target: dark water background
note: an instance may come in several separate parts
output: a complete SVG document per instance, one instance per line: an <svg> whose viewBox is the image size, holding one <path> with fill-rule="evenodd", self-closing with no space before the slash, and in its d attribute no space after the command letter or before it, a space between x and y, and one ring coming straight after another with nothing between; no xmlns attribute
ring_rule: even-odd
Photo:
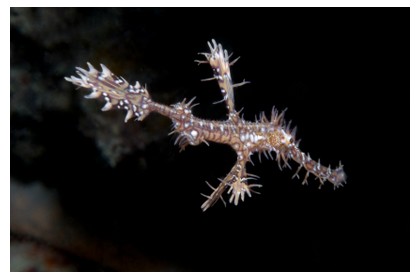
<svg viewBox="0 0 420 280"><path fill-rule="evenodd" d="M11 179L26 184L39 181L48 191L56 192L61 221L66 220L64 227L46 222L41 232L35 221L30 229L22 230L14 215L30 218L31 206L11 210L11 232L33 237L56 247L114 270L260 271L409 271L409 265L409 44L409 9L393 8L233 9L180 9L11 9ZM132 83L137 80L147 84L153 99L168 105L195 96L200 104L192 112L203 118L224 119L224 104L211 105L221 98L216 82L199 82L212 74L208 66L198 66L192 60L201 58L196 53L207 51L207 41L214 38L242 58L232 68L233 79L239 83L244 78L252 82L236 91L237 109L244 107L244 117L250 121L261 111L270 112L273 105L280 109L288 108L286 118L298 126L297 137L302 139L300 148L325 164L335 166L341 161L348 176L347 185L335 191L329 183L318 191L318 182L310 177L308 186L302 186L299 180L291 178L298 165L292 164L293 170L279 171L275 161L254 159L256 166L248 165L248 171L261 177L261 195L254 196L238 206L218 204L204 213L199 209L204 200L200 193L210 192L204 181L217 184L217 178L225 176L235 161L235 154L229 147L221 145L190 147L180 154L169 135L170 122L159 116L152 116L141 123L131 121L124 125L124 112L99 112L103 102L88 100L62 77L74 74L74 66L84 66L87 60L97 66L102 63ZM68 234L67 228L77 228L98 243ZM143 265L140 255L151 262L154 266ZM52 241L42 231L53 233Z"/></svg>

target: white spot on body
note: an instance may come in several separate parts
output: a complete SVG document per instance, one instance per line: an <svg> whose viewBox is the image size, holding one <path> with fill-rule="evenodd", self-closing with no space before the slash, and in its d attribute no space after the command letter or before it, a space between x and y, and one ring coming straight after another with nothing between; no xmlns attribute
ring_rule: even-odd
<svg viewBox="0 0 420 280"><path fill-rule="evenodd" d="M147 109L148 108L148 104L143 104L142 107L143 109Z"/></svg>
<svg viewBox="0 0 420 280"><path fill-rule="evenodd" d="M190 133L193 138L196 138L198 134L199 133L195 130L192 130L191 133Z"/></svg>
<svg viewBox="0 0 420 280"><path fill-rule="evenodd" d="M255 139L255 135L254 134L250 134L249 137L251 141L252 142L256 142Z"/></svg>
<svg viewBox="0 0 420 280"><path fill-rule="evenodd" d="M260 140L264 139L266 137L255 134L251 134L251 141L256 143L257 142Z"/></svg>

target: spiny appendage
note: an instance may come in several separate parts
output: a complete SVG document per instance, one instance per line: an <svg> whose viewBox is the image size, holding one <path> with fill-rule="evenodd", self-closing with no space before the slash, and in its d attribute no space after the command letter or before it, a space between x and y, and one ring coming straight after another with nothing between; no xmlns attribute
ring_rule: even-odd
<svg viewBox="0 0 420 280"><path fill-rule="evenodd" d="M260 177L255 175L247 173L245 167L247 161L243 159L238 158L236 163L228 174L224 179L219 179L220 183L217 188L212 187L208 182L206 182L213 191L210 196L201 194L208 199L203 203L201 207L204 212L206 210L215 204L220 198L226 206L226 204L222 196L222 195L227 188L229 188L227 193L230 194L229 202L237 205L240 200L244 201L246 193L251 198L251 192L259 193L253 190L253 188L258 187L263 187L259 184L249 184L248 181L255 180Z"/></svg>
<svg viewBox="0 0 420 280"><path fill-rule="evenodd" d="M105 106L102 109L102 111L107 111L111 109L115 106L119 109L125 109L127 113L125 118L125 122L134 117L141 122L150 112L150 106L152 101L146 88L140 85L138 80L134 86L129 84L123 77L118 77L111 72L105 65L101 64L102 71L100 72L93 67L90 63L87 63L89 69L87 70L76 66L76 72L80 77L80 78L73 76L69 77L65 77L65 80L81 87L87 88L92 90L92 92L84 97L90 99L98 98L102 96L106 102Z"/></svg>
<svg viewBox="0 0 420 280"><path fill-rule="evenodd" d="M261 163L261 154L265 155L267 159L276 160L281 171L285 167L291 167L288 163L288 153L286 153L287 149L292 143L296 143L298 145L299 141L296 141L297 126L291 129L291 120L287 125L284 117L287 110L287 108L280 112L273 106L270 119L269 120L263 111L260 115L255 117L256 130L258 135L263 139L256 149L259 154L259 159ZM275 152L277 157L273 158L271 152ZM283 159L284 164L280 163Z"/></svg>
<svg viewBox="0 0 420 280"><path fill-rule="evenodd" d="M306 154L299 150L299 146L300 140L296 140L296 135L297 127L291 128L291 121L286 124L284 117L285 110L280 114L273 108L271 121L270 122L273 125L280 125L280 129L268 135L268 142L276 149L274 149L277 153L276 159L281 170L282 169L281 160L285 161L283 167L291 167L288 163L288 159L292 159L300 165L292 178L296 177L299 178L299 171L303 168L307 171L304 177L302 184L308 184L307 180L310 173L314 175L320 182L320 187L327 181L333 184L335 188L343 185L346 181L346 176L340 161L338 168L332 170L330 166L328 167L322 165L320 160L316 161L312 160L309 154ZM269 122L267 119L263 114L259 121L265 123Z"/></svg>
<svg viewBox="0 0 420 280"><path fill-rule="evenodd" d="M233 84L231 76L230 67L232 65L239 59L239 57L230 63L229 60L232 54L228 54L227 50L223 49L222 44L217 44L213 38L212 43L208 42L210 53L199 53L206 57L207 61L203 61L195 60L199 63L209 63L213 70L213 77L206 79L202 81L217 80L222 94L223 95L223 99L214 103L214 104L219 103L225 101L229 113L228 116L231 117L236 117L237 115L235 110L234 99L234 88L249 83L245 80L242 82L237 84Z"/></svg>
<svg viewBox="0 0 420 280"><path fill-rule="evenodd" d="M195 97L187 102L185 98L182 102L171 105L172 109L170 117L173 122L172 130L169 134L179 133L175 141L175 145L179 144L181 151L185 149L188 145L196 146L203 142L209 145L209 144L205 139L200 124L203 125L204 120L197 121L197 120L192 114L192 108L198 105L198 103L193 104Z"/></svg>
<svg viewBox="0 0 420 280"><path fill-rule="evenodd" d="M316 161L311 159L310 155L302 152L294 145L288 153L291 158L299 164L298 169L292 178L296 177L299 178L299 172L303 167L306 171L302 184L308 184L307 180L310 173L314 175L320 182L319 189L327 180L334 185L334 189L341 186L346 183L346 175L343 168L345 166L340 163L337 168L333 169L332 170L330 166L326 167L321 164L320 160Z"/></svg>

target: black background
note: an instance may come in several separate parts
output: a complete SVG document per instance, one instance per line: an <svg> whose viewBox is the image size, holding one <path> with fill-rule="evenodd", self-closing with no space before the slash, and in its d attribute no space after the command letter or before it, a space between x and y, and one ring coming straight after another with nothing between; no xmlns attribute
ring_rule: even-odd
<svg viewBox="0 0 420 280"><path fill-rule="evenodd" d="M45 154L36 166L27 166L11 153L11 176L23 181L40 180L50 187L58 189L65 212L72 220L94 234L114 240L117 245L122 239L151 257L171 262L181 270L204 271L409 271L409 116L409 8L264 8L175 9L121 9L119 18L109 18L110 23L118 21L118 31L109 35L109 40L120 41L116 49L107 50L107 60L130 60L140 44L145 52L141 55L158 74L152 82L147 81L152 97L159 101L159 92L180 88L173 102L196 96L200 105L194 108L193 113L203 118L224 119L224 104L211 105L221 97L216 82L200 83L200 79L212 75L207 65L198 66L192 60L201 58L196 54L207 50L207 41L214 38L228 50L242 57L232 68L233 80L239 83L244 77L252 83L236 90L237 109L244 107L244 117L250 121L261 111L270 112L273 105L280 109L289 108L285 117L299 127L297 137L302 139L300 148L325 164L336 166L340 159L348 176L346 186L335 191L329 183L319 190L317 181L310 177L308 186L302 186L300 180L291 178L298 165L292 163L293 170L280 171L274 161L254 157L255 166L248 164L248 172L260 175L261 192L237 206L229 205L226 209L221 202L203 213L199 207L205 200L199 193L210 193L205 181L217 184L217 178L225 176L235 161L235 154L229 147L216 144L187 147L185 152L179 153L170 136L138 152L146 159L147 169L139 170L136 164L137 154L127 156L114 169L101 162L101 156L92 139L83 138L78 130L75 115L44 111L48 118L34 129L47 148ZM12 63L22 60L46 67L38 53L43 51L12 27L12 42L27 44L26 52L12 52ZM68 54L85 46L73 41L62 45L56 51L62 51L65 75L73 74L73 67L88 61L100 63L87 57L80 61L64 60ZM105 9L78 9L78 18L94 25L96 18L104 19L109 11ZM103 102L86 100L69 85L62 94L74 95L74 102L90 102L99 109ZM21 126L31 127L33 123L12 114L11 129ZM115 121L122 125L137 126L140 134L143 123L131 122L123 124L123 112ZM116 74L135 80L136 74L122 71ZM98 45L108 38L91 38ZM66 83L60 78L57 83Z"/></svg>

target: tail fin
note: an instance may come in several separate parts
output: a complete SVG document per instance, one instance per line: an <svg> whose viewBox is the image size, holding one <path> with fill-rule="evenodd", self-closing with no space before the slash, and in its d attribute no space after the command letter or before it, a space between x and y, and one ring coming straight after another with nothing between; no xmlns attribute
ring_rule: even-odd
<svg viewBox="0 0 420 280"><path fill-rule="evenodd" d="M101 72L96 69L88 62L89 71L79 67L76 67L76 72L80 77L80 78L73 76L69 77L65 77L65 80L81 87L92 89L90 94L84 97L90 99L95 99L102 96L106 102L105 106L101 109L106 112L116 106L119 109L123 109L127 110L127 114L125 118L125 122L134 117L138 120L142 120L150 113L149 106L152 101L146 88L142 86L138 82L133 86L128 83L124 78L115 76L105 65L101 64L102 71Z"/></svg>

